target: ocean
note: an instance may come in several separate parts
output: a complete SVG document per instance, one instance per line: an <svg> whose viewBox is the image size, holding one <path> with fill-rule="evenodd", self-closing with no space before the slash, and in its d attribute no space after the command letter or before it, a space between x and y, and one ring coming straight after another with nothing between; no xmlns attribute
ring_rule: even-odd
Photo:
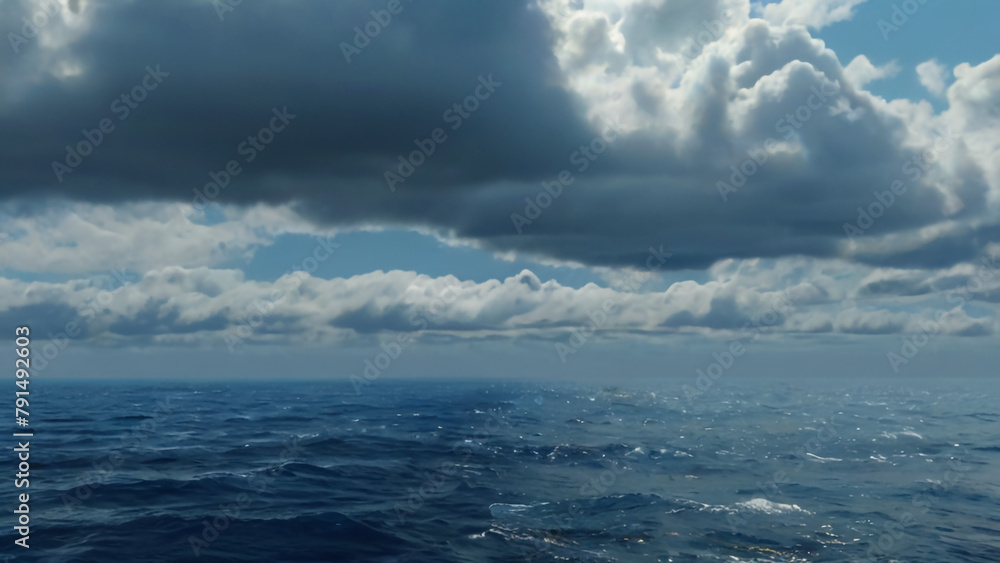
<svg viewBox="0 0 1000 563"><path fill-rule="evenodd" d="M8 438L8 484L0 496L8 516L0 555L11 561L265 561L512 562L516 561L657 562L1000 561L1000 393L990 380L752 380L729 378L696 395L682 378L609 385L486 381L377 381L356 391L347 381L262 383L107 383L35 382L31 401L30 488L14 489L16 438ZM30 549L15 546L12 513L22 492L30 493Z"/></svg>

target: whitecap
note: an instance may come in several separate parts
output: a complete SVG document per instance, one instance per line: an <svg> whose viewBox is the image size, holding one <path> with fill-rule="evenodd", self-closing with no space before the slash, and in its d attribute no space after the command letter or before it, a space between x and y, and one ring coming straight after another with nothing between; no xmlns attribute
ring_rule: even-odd
<svg viewBox="0 0 1000 563"><path fill-rule="evenodd" d="M823 462L839 462L844 460L837 458L827 458L821 457L811 453L806 453L806 456L810 457L818 461Z"/></svg>
<svg viewBox="0 0 1000 563"><path fill-rule="evenodd" d="M768 514L781 514L795 512L800 512L806 514L812 514L808 511L803 509L797 505L777 503L763 498L755 498L748 501L736 503L737 508L751 510Z"/></svg>
<svg viewBox="0 0 1000 563"><path fill-rule="evenodd" d="M548 504L548 502L541 502L530 505L522 504L493 503L489 506L489 510L494 517L499 515L520 513L538 506L543 506Z"/></svg>

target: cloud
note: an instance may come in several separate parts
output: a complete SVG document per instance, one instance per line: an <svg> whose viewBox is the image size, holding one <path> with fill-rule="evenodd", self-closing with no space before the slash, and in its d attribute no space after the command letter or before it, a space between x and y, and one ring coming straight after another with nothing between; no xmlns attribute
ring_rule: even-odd
<svg viewBox="0 0 1000 563"><path fill-rule="evenodd" d="M187 203L234 160L240 167L214 200L221 205L290 209L321 228L344 229L373 224L425 229L500 253L517 253L592 266L624 267L639 264L650 244L668 243L674 256L665 267L702 270L721 260L805 256L904 268L941 267L975 259L999 228L995 89L975 87L996 78L997 62L958 66L945 113L869 94L862 82L888 70L853 63L846 68L809 30L849 18L858 1L769 3L755 19L746 0L598 3L564 1L436 4L402 12L348 64L341 49L372 16L363 2L242 4L221 22L203 2L177 1L167 10L157 4L91 1L79 5L74 33L4 60L0 100L0 127L12 131L30 122L33 134L0 139L0 199L61 196L97 205L151 202ZM193 265L217 266L224 257L249 252L269 236L191 227L227 242L226 251L187 248L186 235L166 228L162 217L149 225L166 242L142 242L175 263L199 255ZM908 187L857 245L845 239L843 225L858 221L858 209L902 178ZM51 168L96 129L104 117L116 127L60 182ZM123 120L111 108L113 101L140 84L150 65L170 74ZM269 124L277 107L297 116L249 161L239 147ZM392 192L384 179L440 129L447 136ZM81 236L111 242L101 262L140 226L124 219L102 230L74 223ZM954 130L953 146L913 178L903 168L934 145L936 131ZM483 79L501 83L487 100L473 98ZM569 179L556 198L545 192L565 170ZM769 138L776 142L762 165L751 160ZM719 182L741 185L725 202L720 197ZM512 218L514 213L534 217L519 235ZM600 138L612 121L621 131L612 143ZM36 248L51 248L59 236L43 234ZM88 267L64 250L73 272ZM138 270L154 265L125 253Z"/></svg>
<svg viewBox="0 0 1000 563"><path fill-rule="evenodd" d="M945 92L946 86L945 79L946 68L934 59L918 64L916 69L920 82L928 91L937 96L942 96Z"/></svg>
<svg viewBox="0 0 1000 563"><path fill-rule="evenodd" d="M600 336L628 335L647 338L688 332L728 339L762 327L767 334L816 334L834 331L849 334L887 334L920 331L922 321L938 321L941 333L968 336L993 334L996 315L973 318L960 308L944 309L925 301L907 311L891 311L875 300L837 311L830 290L808 281L785 280L779 287L766 289L757 285L764 272L749 264L745 276L727 271L703 283L680 280L663 291L635 293L589 284L576 290L551 280L543 283L529 270L502 280L464 281L451 276L433 277L402 271L377 271L348 278L318 279L302 272L288 274L273 282L247 281L239 270L169 267L147 272L141 278L123 283L77 280L62 283L21 281L0 278L0 318L46 317L46 333L59 334L72 322L90 344L109 346L147 345L228 346L234 341L250 344L316 344L345 343L392 333L414 335L420 338L479 339L556 338L597 318ZM783 266L774 273L793 271Z"/></svg>
<svg viewBox="0 0 1000 563"><path fill-rule="evenodd" d="M971 318L966 311L959 307L940 316L938 324L940 331L944 333L970 337L981 336L988 336L993 334L995 330L995 319L986 317L980 318Z"/></svg>
<svg viewBox="0 0 1000 563"><path fill-rule="evenodd" d="M246 262L258 248L272 243L282 233L321 233L325 230L305 223L287 206L264 206L212 208L219 218L216 222L207 222L205 212L200 212L188 205L153 203L124 203L116 205L50 200L44 208L21 200L0 205L0 218L4 231L0 239L0 264L22 272L45 273L80 273L118 271L142 272L170 265L191 267L220 265L235 261Z"/></svg>
<svg viewBox="0 0 1000 563"><path fill-rule="evenodd" d="M775 25L803 25L819 29L835 23L853 18L855 7L866 0L781 0L783 1L768 4L759 9L762 13L765 20Z"/></svg>
<svg viewBox="0 0 1000 563"><path fill-rule="evenodd" d="M900 67L896 61L892 61L880 67L873 65L865 55L858 55L844 68L844 73L848 80L857 86L861 87L873 81L896 76L900 72Z"/></svg>
<svg viewBox="0 0 1000 563"><path fill-rule="evenodd" d="M867 311L854 308L840 312L834 322L835 329L840 332L851 334L860 334L873 335L899 333L906 327L910 320L910 316L904 313L895 313L885 310Z"/></svg>

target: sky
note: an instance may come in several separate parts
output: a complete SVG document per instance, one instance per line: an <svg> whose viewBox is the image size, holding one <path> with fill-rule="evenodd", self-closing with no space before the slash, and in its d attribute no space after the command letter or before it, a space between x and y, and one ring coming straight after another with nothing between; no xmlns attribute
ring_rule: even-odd
<svg viewBox="0 0 1000 563"><path fill-rule="evenodd" d="M39 371L52 378L338 379L366 386L383 377L571 378L604 381L671 377L709 388L724 377L940 377L996 374L1000 284L1000 56L994 32L1000 5L984 1L903 0L599 0L251 2L179 0L166 6L136 1L0 0L0 24L7 42L0 54L0 327L31 326Z"/></svg>

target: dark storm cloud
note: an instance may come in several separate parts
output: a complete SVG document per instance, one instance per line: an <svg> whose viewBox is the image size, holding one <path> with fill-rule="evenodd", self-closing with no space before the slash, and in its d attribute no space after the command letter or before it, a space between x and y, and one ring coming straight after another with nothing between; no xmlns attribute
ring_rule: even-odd
<svg viewBox="0 0 1000 563"><path fill-rule="evenodd" d="M318 2L242 3L220 21L210 2L179 1L168 4L140 2L91 2L82 11L89 25L62 50L33 43L3 55L0 92L0 154L0 198L60 195L87 201L160 200L191 201L194 192L235 159L241 170L218 195L218 203L299 202L302 214L322 224L422 224L481 241L488 248L523 251L601 265L631 265L643 259L650 241L663 241L674 255L668 268L703 268L724 257L836 256L845 224L853 221L874 190L886 190L910 154L897 146L906 124L875 111L868 100L845 86L840 95L866 118L852 121L818 112L797 134L809 154L805 161L776 153L730 201L720 202L716 185L746 158L744 141L762 142L784 113L804 103L819 79L845 84L840 66L830 53L816 52L803 29L774 40L762 22L747 28L738 77L730 63L718 57L691 72L701 89L684 110L697 118L694 137L682 144L668 135L643 131L623 135L584 172L571 163L571 153L600 135L584 117L585 103L569 90L552 48L556 37L542 11L529 2L411 2L347 63L342 49L386 2ZM930 224L944 218L940 193L915 188L877 222L882 235ZM973 255L981 240L933 240L917 252L862 255L867 263L944 265ZM667 31L652 29L638 11L627 18L626 32L637 34L637 45L677 46L723 5L690 3L691 17ZM783 90L755 107L750 130L734 132L726 116L734 93L779 70L788 72ZM579 176L519 235L510 219L565 169ZM389 189L383 175L440 127L448 137L406 181ZM88 157L58 182L51 163L66 161L66 147L84 140L82 131L99 129L104 118L114 127ZM273 121L275 107L295 116L251 162L237 147ZM455 130L445 111L476 93L484 81L499 84ZM663 111L656 87L635 81L625 93L652 117ZM983 208L985 186L971 179L963 189L968 217ZM138 87L145 98L126 113L115 100ZM588 32L587 52L606 48L601 35ZM652 16L674 22L675 16L650 9ZM792 64L800 56L811 64Z"/></svg>
<svg viewBox="0 0 1000 563"><path fill-rule="evenodd" d="M86 199L162 197L185 198L236 155L238 144L267 124L274 106L301 117L246 168L250 173L223 196L228 202L277 201L342 193L345 203L357 198L358 206L372 213L388 192L380 174L396 155L413 150L413 139L427 137L434 128L451 126L441 120L443 111L474 92L480 75L502 83L502 96L480 108L409 185L429 184L436 174L450 173L452 185L497 177L502 170L512 170L515 178L541 174L584 130L574 115L570 98L558 87L551 57L546 57L545 21L517 3L410 5L350 65L345 62L339 43L352 40L354 26L364 26L375 3L290 3L240 6L221 23L207 2L183 2L166 9L147 3L100 3L94 9L92 29L66 54L84 70L81 76L60 80L51 76L38 76L29 96L10 99L21 88L7 84L2 124L26 132L19 139L5 138L2 155L5 195L30 190L59 192ZM55 181L51 161L65 157L65 145L82 141L81 129L96 129L101 118L110 118L117 128L61 183ZM140 84L149 65L170 75L122 120L110 109L113 100ZM45 54L35 47L15 58L9 74L29 76ZM263 180L271 175L294 175L294 191Z"/></svg>

